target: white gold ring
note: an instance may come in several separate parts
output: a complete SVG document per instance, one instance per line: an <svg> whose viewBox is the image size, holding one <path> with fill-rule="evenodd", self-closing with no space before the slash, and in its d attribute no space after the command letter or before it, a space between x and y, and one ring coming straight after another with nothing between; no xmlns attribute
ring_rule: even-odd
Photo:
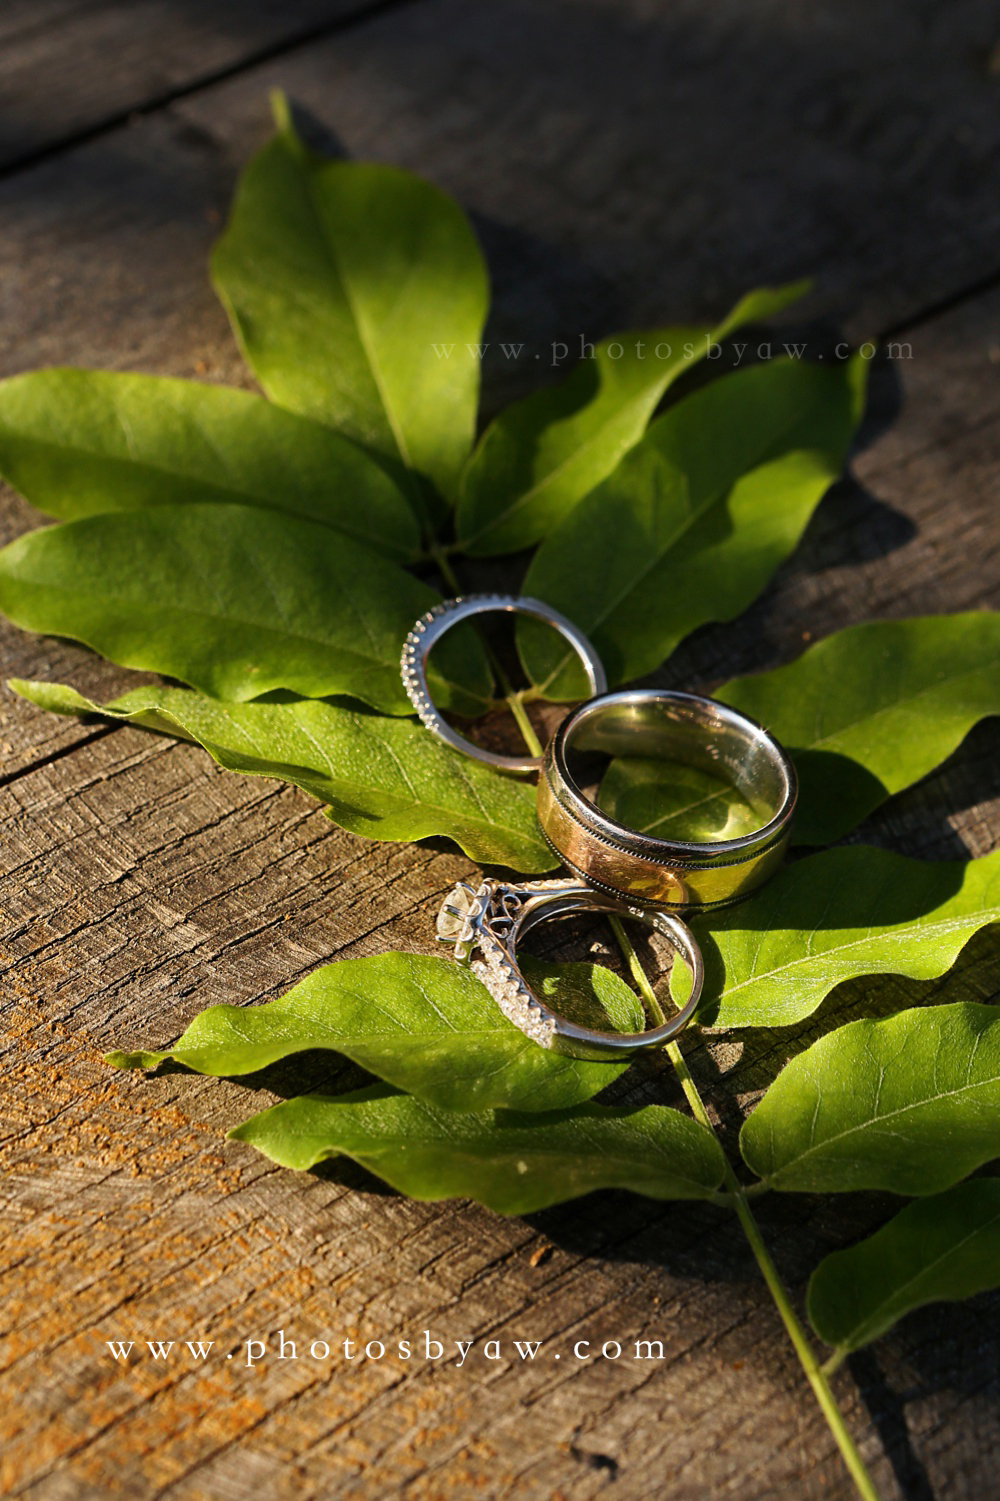
<svg viewBox="0 0 1000 1501"><path fill-rule="evenodd" d="M607 896L578 881L559 879L514 884L486 879L477 889L460 882L447 897L437 916L438 939L454 944L456 960L468 964L474 951L481 955L469 965L507 1018L538 1045L582 1060L608 1061L662 1046L683 1030L697 1009L704 978L702 957L696 941L685 923L673 914ZM535 995L517 963L517 946L526 933L543 922L584 912L599 912L637 919L664 936L691 971L691 992L683 1008L667 1021L643 1033L606 1032L578 1025L556 1013Z"/></svg>
<svg viewBox="0 0 1000 1501"><path fill-rule="evenodd" d="M479 593L444 601L420 618L407 635L402 652L400 668L403 685L409 699L423 725L452 748L503 771L526 774L538 771L541 765L541 757L504 756L483 749L459 734L444 720L431 699L426 678L427 661L433 647L447 631L460 621L486 613L503 612L527 615L551 626L570 644L579 657L586 673L590 695L603 694L607 686L604 668L589 641L570 620L542 601L530 597L491 593Z"/></svg>

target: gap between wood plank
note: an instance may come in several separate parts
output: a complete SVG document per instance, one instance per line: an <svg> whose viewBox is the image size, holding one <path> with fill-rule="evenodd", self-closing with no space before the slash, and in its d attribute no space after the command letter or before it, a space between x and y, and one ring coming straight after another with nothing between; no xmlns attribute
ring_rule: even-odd
<svg viewBox="0 0 1000 1501"><path fill-rule="evenodd" d="M994 291L1000 284L1000 268L964 288L940 298L913 314L881 331L878 337L881 343L914 330L937 318L957 309L965 303Z"/></svg>
<svg viewBox="0 0 1000 1501"><path fill-rule="evenodd" d="M238 60L154 96L144 103L115 111L88 128L60 138L26 153L0 168L0 182L29 170L65 152L90 143L126 125L130 120L147 116L211 87L230 80L243 72L286 55L300 47L331 37L384 14L414 3L419 0L371 0L350 15L302 28L285 39L262 46Z"/></svg>

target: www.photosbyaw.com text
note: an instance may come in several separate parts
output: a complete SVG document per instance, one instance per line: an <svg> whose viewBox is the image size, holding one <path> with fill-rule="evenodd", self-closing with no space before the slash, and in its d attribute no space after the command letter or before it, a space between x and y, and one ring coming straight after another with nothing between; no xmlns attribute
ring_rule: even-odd
<svg viewBox="0 0 1000 1501"><path fill-rule="evenodd" d="M468 1362L503 1363L568 1359L580 1363L596 1360L666 1360L664 1341L656 1339L602 1340L577 1339L564 1345L542 1340L492 1339L440 1340L426 1329L414 1337L389 1340L340 1337L307 1341L291 1337L282 1329L271 1335L244 1339L236 1344L206 1340L105 1340L109 1359L128 1365L142 1360L173 1363L201 1364L219 1359L234 1361L251 1368L274 1361L303 1360L319 1364L389 1361L403 1363L452 1364L460 1368Z"/></svg>
<svg viewBox="0 0 1000 1501"><path fill-rule="evenodd" d="M679 354L686 361L704 358L716 360L727 354L727 368L736 368L742 363L762 362L777 358L804 360L808 347L807 341L782 343L766 340L759 343L729 341L723 345L709 338L699 343L688 341L678 348L666 341L640 340L612 341L604 347L604 354L613 361L624 358L626 351L639 360L672 360ZM472 344L436 343L431 346L439 360L468 359L482 362L493 349L495 359L502 357L504 361L537 360L558 368L572 360L595 359L595 345L580 334L578 349L565 341L555 341L536 352L526 343L489 342ZM843 340L831 349L826 345L814 358L843 362L851 356L851 346ZM909 343L891 341L883 347L887 360L913 359L912 347ZM863 360L872 360L878 352L878 345L868 340L857 351Z"/></svg>

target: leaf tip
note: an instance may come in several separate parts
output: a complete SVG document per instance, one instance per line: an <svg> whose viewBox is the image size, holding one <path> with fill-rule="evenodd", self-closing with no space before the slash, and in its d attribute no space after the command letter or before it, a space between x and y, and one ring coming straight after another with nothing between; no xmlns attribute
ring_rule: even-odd
<svg viewBox="0 0 1000 1501"><path fill-rule="evenodd" d="M283 89L276 87L269 91L269 101L273 122L278 133L295 135L290 102L287 95Z"/></svg>
<svg viewBox="0 0 1000 1501"><path fill-rule="evenodd" d="M277 137L288 152L301 162L305 163L313 156L296 127L292 104L286 92L278 87L270 91L269 100Z"/></svg>
<svg viewBox="0 0 1000 1501"><path fill-rule="evenodd" d="M154 1068L169 1055L161 1053L112 1051L103 1055L103 1061L113 1067L121 1069L150 1069Z"/></svg>
<svg viewBox="0 0 1000 1501"><path fill-rule="evenodd" d="M789 304L805 296L813 289L814 281L811 276L805 276L784 285L778 290L787 298Z"/></svg>

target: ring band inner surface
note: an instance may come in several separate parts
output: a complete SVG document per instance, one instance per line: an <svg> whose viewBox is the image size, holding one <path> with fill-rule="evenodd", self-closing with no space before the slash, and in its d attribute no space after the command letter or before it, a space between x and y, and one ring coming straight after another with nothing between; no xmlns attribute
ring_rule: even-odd
<svg viewBox="0 0 1000 1501"><path fill-rule="evenodd" d="M704 973L701 951L692 933L684 923L670 913L642 911L602 897L597 892L586 891L547 895L528 902L512 926L510 944L515 965L520 942L529 932L547 922L579 916L610 914L641 922L665 939L672 952L674 961L680 961L690 976L689 994L683 1005L676 1005L675 1015L641 1033L621 1033L594 1029L548 1011L555 1026L551 1047L580 1058L614 1057L662 1046L681 1032L696 1012L702 992Z"/></svg>
<svg viewBox="0 0 1000 1501"><path fill-rule="evenodd" d="M738 857L780 835L789 822L795 798L795 777L785 754L760 726L724 705L696 695L644 690L604 696L580 707L564 724L553 745L553 759L561 786L556 795L585 815L592 814L605 834L619 834L624 843L641 845L675 857L686 852L693 860L729 855ZM728 781L761 821L759 827L732 840L664 840L629 829L607 814L582 789L595 779L586 765L587 756L642 758L684 765Z"/></svg>

